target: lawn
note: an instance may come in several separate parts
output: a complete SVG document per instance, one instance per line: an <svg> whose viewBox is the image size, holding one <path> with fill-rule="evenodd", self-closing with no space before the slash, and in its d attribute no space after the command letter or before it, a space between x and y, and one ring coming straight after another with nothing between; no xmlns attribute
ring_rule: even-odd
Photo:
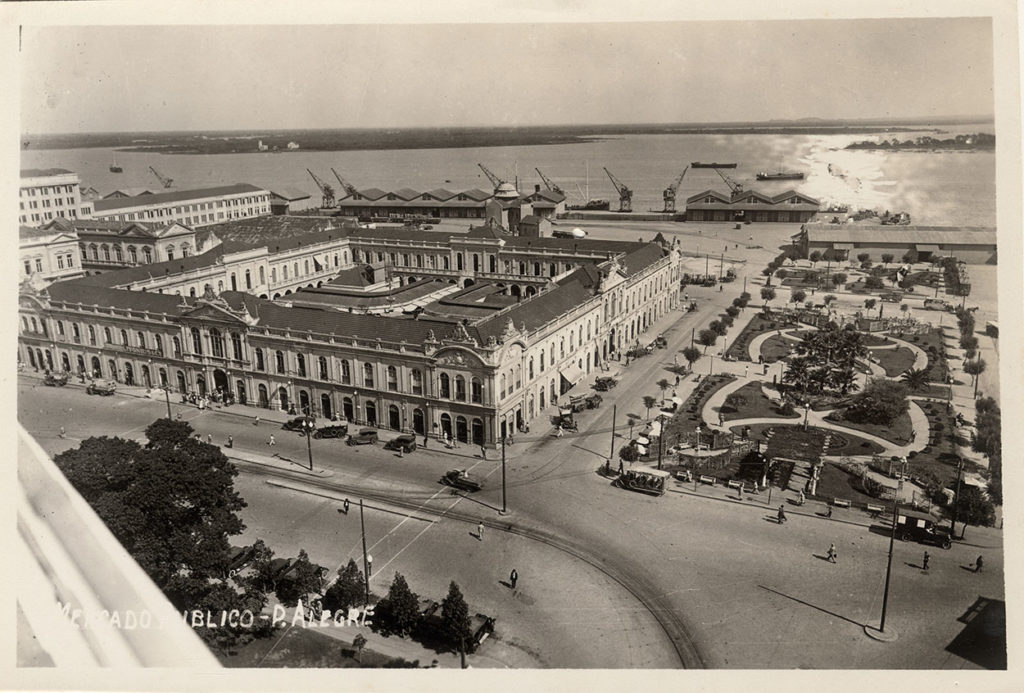
<svg viewBox="0 0 1024 693"><path fill-rule="evenodd" d="M825 455L870 455L880 453L883 449L880 445L855 435L812 427L805 432L799 424L757 424L750 427L749 437L765 440L763 433L772 428L775 432L768 444L766 454L796 459L818 460L822 453L822 441L826 432L830 433L830 443ZM738 435L741 430L734 430Z"/></svg>
<svg viewBox="0 0 1024 693"><path fill-rule="evenodd" d="M863 338L862 342L865 347L874 347L891 345L895 343L884 335L879 335L867 333L863 333Z"/></svg>
<svg viewBox="0 0 1024 693"><path fill-rule="evenodd" d="M224 666L232 668L282 667L291 668L341 668L380 667L402 661L365 649L361 655L361 663L356 658L356 654L351 645L307 628L297 627L287 629L282 638L281 630L274 632L270 637L256 639L241 647L231 656L217 656Z"/></svg>
<svg viewBox="0 0 1024 693"><path fill-rule="evenodd" d="M908 443L912 430L912 422L908 413L901 414L889 427L879 424L852 422L842 417L842 412L838 411L826 417L829 421L848 428L877 436L895 444L904 445Z"/></svg>
<svg viewBox="0 0 1024 693"><path fill-rule="evenodd" d="M792 350L797 346L798 342L777 335L773 335L764 341L761 346L760 353L765 363L774 363L788 356Z"/></svg>
<svg viewBox="0 0 1024 693"><path fill-rule="evenodd" d="M763 394L760 382L751 382L734 391L746 399L746 403L736 409L722 405L722 412L726 421L750 418L776 417L785 418L797 418L801 416L795 412L787 417L782 416L776 406Z"/></svg>
<svg viewBox="0 0 1024 693"><path fill-rule="evenodd" d="M869 352L870 356L885 370L886 377L895 377L913 367L915 360L915 355L913 351L905 347L901 346L896 349L876 349Z"/></svg>
<svg viewBox="0 0 1024 693"><path fill-rule="evenodd" d="M759 311L749 322L727 348L726 354L742 361L749 361L749 345L752 340L762 333L788 327L786 323L774 317L766 318ZM748 310L752 308L748 306Z"/></svg>
<svg viewBox="0 0 1024 693"><path fill-rule="evenodd" d="M845 499L858 503L878 505L880 500L864 493L859 489L860 481L859 477L832 464L827 463L822 466L816 490L816 496L830 499L837 498Z"/></svg>
<svg viewBox="0 0 1024 693"><path fill-rule="evenodd" d="M690 394L672 417L665 423L665 441L688 440L692 437L697 426L702 424L701 412L710 396L727 383L735 379L735 375L719 374L702 378L696 389Z"/></svg>
<svg viewBox="0 0 1024 693"><path fill-rule="evenodd" d="M929 443L922 451L909 454L908 459L913 470L927 470L939 478L944 485L956 479L956 451L951 437L955 431L952 414L948 413L944 403L930 402L919 402L929 421Z"/></svg>
<svg viewBox="0 0 1024 693"><path fill-rule="evenodd" d="M945 383L948 371L944 341L940 327L925 333L907 336L905 340L925 350L928 357L928 365L930 380L934 382Z"/></svg>

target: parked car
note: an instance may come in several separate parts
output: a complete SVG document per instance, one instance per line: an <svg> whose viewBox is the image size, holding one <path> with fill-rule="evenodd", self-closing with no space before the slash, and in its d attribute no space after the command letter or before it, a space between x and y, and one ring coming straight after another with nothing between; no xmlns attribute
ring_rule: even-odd
<svg viewBox="0 0 1024 693"><path fill-rule="evenodd" d="M946 301L941 299L930 298L924 300L924 308L930 310L939 310L949 312L953 312L953 306Z"/></svg>
<svg viewBox="0 0 1024 693"><path fill-rule="evenodd" d="M54 373L48 372L44 377L44 385L49 386L61 387L67 384L68 380L68 375L65 373Z"/></svg>
<svg viewBox="0 0 1024 693"><path fill-rule="evenodd" d="M300 416L289 420L282 424L282 429L289 431L293 431L302 432L305 423L310 417Z"/></svg>
<svg viewBox="0 0 1024 693"><path fill-rule="evenodd" d="M108 380L94 380L87 386L86 391L90 395L94 394L106 396L113 395L116 390L116 381Z"/></svg>
<svg viewBox="0 0 1024 693"><path fill-rule="evenodd" d="M885 292L880 295L880 299L885 302L898 303L902 302L902 294L895 292Z"/></svg>
<svg viewBox="0 0 1024 693"><path fill-rule="evenodd" d="M483 487L483 482L469 475L463 470L449 470L442 478L442 483L460 489L471 492L480 491Z"/></svg>
<svg viewBox="0 0 1024 693"><path fill-rule="evenodd" d="M331 425L317 429L313 434L313 438L317 439L334 438L342 438L346 436L348 432L348 425Z"/></svg>
<svg viewBox="0 0 1024 693"><path fill-rule="evenodd" d="M348 445L363 445L367 444L374 445L378 442L378 435L376 430L370 429L361 429L358 433L350 435L347 441L346 441Z"/></svg>
<svg viewBox="0 0 1024 693"><path fill-rule="evenodd" d="M597 378L594 385L594 389L598 391L607 391L613 388L617 385L617 381L614 377L604 376Z"/></svg>
<svg viewBox="0 0 1024 693"><path fill-rule="evenodd" d="M408 453L416 450L417 446L415 436L410 434L403 434L385 443L384 448L388 450L400 450L404 453Z"/></svg>
<svg viewBox="0 0 1024 693"><path fill-rule="evenodd" d="M899 539L903 541L913 541L935 545L947 550L951 547L952 537L951 528L938 526L932 516L920 512L901 510L898 515L896 532Z"/></svg>

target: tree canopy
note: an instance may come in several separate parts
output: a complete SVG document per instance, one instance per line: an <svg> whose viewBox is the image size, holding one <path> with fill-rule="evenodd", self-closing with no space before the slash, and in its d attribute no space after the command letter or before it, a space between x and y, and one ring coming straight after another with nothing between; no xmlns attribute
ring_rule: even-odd
<svg viewBox="0 0 1024 693"><path fill-rule="evenodd" d="M908 410L909 405L907 397L908 393L908 386L901 382L879 378L869 380L863 391L857 395L846 411L847 417L854 421L874 423L889 425Z"/></svg>
<svg viewBox="0 0 1024 693"><path fill-rule="evenodd" d="M381 599L376 608L376 620L381 626L383 632L404 636L409 634L417 624L419 617L419 597L411 591L405 578L400 573L396 573L387 595Z"/></svg>
<svg viewBox="0 0 1024 693"><path fill-rule="evenodd" d="M441 606L443 635L446 641L454 648L461 651L468 641L472 634L471 623L468 606L457 584L453 580L450 585L448 594L442 602Z"/></svg>
<svg viewBox="0 0 1024 693"><path fill-rule="evenodd" d="M364 604L365 598L366 583L362 572L358 567L354 559L350 559L346 565L338 571L338 576L335 582L327 589L322 600L323 607L332 611L346 610L350 607Z"/></svg>

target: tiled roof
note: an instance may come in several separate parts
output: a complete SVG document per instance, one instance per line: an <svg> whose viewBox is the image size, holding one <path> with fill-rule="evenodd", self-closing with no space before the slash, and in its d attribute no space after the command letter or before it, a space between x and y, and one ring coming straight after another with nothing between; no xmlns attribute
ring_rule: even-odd
<svg viewBox="0 0 1024 693"><path fill-rule="evenodd" d="M273 254L345 237L347 233L339 228L329 231L316 231L309 233L287 236L258 238L253 240L246 239L238 240L231 238L222 240L222 244L213 250L221 254L228 254L263 247L267 247L269 253Z"/></svg>
<svg viewBox="0 0 1024 693"><path fill-rule="evenodd" d="M514 307L474 325L485 340L490 336L500 337L510 317L517 328L526 327L527 331L533 331L593 297L593 289L585 285L583 276L576 276L565 283L525 299Z"/></svg>
<svg viewBox="0 0 1024 693"><path fill-rule="evenodd" d="M433 197L441 201L446 201L457 195L457 193L444 188L438 188L426 192Z"/></svg>
<svg viewBox="0 0 1024 693"><path fill-rule="evenodd" d="M687 198L687 207L707 209L724 209L728 207L715 207L707 206L716 204L731 205L733 209L755 209L749 205L763 204L768 206L762 208L780 209L778 205L791 197L798 196L808 202L800 205L793 205L791 209L799 209L812 204L816 209L820 204L819 200L794 190L788 190L775 195L768 195L755 190L747 190L727 195L718 191L706 190L702 192ZM701 203L702 198L710 195L715 197L720 203ZM752 196L759 198L762 202L748 203L747 199Z"/></svg>
<svg viewBox="0 0 1024 693"><path fill-rule="evenodd" d="M183 297L173 294L163 294L156 292L128 291L93 285L84 280L90 278L76 279L54 283L46 289L52 299L65 302L135 310L176 315L180 313Z"/></svg>
<svg viewBox="0 0 1024 693"><path fill-rule="evenodd" d="M407 200L411 200L415 198L419 198L423 193L417 191L410 188L403 188L392 193L400 199Z"/></svg>
<svg viewBox="0 0 1024 693"><path fill-rule="evenodd" d="M97 200L94 204L94 211L100 212L146 205L152 205L167 204L189 200L196 200L229 195L249 193L268 193L265 189L249 184L240 183L232 185L183 191L177 191L125 198L116 198Z"/></svg>
<svg viewBox="0 0 1024 693"><path fill-rule="evenodd" d="M49 226L38 227L19 226L19 239L25 241L52 236L63 233L71 233L71 230L58 227L54 228Z"/></svg>
<svg viewBox="0 0 1024 693"><path fill-rule="evenodd" d="M360 195L368 200L374 201L386 196L387 192L378 188L368 188L357 191Z"/></svg>
<svg viewBox="0 0 1024 693"><path fill-rule="evenodd" d="M622 260L622 264L628 277L640 272L664 257L666 253L660 245L653 243L647 243L641 247L626 254Z"/></svg>
<svg viewBox="0 0 1024 693"><path fill-rule="evenodd" d="M60 168L49 168L47 169L21 169L20 174L20 178L47 177L61 175L71 174L74 172Z"/></svg>
<svg viewBox="0 0 1024 693"><path fill-rule="evenodd" d="M171 274L176 274L212 266L220 259L224 252L223 246L219 246L203 254L126 268L72 280L83 285L106 287L121 286Z"/></svg>
<svg viewBox="0 0 1024 693"><path fill-rule="evenodd" d="M276 197L288 201L296 201L310 198L310 194L294 188L280 188L270 191L272 197Z"/></svg>
<svg viewBox="0 0 1024 693"><path fill-rule="evenodd" d="M358 265L349 268L340 270L325 286L357 287L364 287L372 285L370 265Z"/></svg>
<svg viewBox="0 0 1024 693"><path fill-rule="evenodd" d="M304 236L324 231L339 236L346 225L345 220L335 217L275 215L233 220L207 226L197 231L197 241L201 236L205 239L207 234L212 233L224 241L239 241L253 247L270 244L274 241L293 236Z"/></svg>

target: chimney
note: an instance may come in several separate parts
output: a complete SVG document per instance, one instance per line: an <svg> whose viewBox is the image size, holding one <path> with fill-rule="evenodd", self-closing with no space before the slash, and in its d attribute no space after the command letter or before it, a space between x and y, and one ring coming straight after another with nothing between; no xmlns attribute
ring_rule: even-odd
<svg viewBox="0 0 1024 693"><path fill-rule="evenodd" d="M538 184L535 184L535 192L538 193L540 192L540 187L542 187Z"/></svg>

